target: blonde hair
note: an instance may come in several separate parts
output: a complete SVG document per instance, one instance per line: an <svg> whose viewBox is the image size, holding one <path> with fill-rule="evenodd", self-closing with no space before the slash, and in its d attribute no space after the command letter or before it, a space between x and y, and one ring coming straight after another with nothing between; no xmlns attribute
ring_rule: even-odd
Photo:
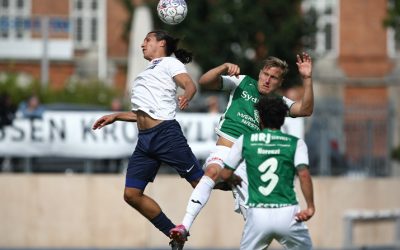
<svg viewBox="0 0 400 250"><path fill-rule="evenodd" d="M267 68L276 67L282 69L282 77L283 77L287 74L289 70L287 62L276 57L271 56L264 60L264 64L263 68Z"/></svg>

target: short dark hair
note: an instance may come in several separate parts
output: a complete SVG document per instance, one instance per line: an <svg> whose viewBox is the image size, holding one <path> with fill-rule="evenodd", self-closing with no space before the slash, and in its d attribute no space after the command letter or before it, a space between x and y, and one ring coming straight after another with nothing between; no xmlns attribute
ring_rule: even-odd
<svg viewBox="0 0 400 250"><path fill-rule="evenodd" d="M161 30L155 30L148 33L150 34L154 34L156 38L157 41L165 40L166 42L166 52L167 56L171 56L172 53L174 53L175 57L180 61L185 64L186 64L192 61L192 53L183 49L178 49L178 44L180 40L179 38L175 38L173 37L165 31Z"/></svg>
<svg viewBox="0 0 400 250"><path fill-rule="evenodd" d="M259 100L255 105L260 117L260 124L261 128L280 129L284 122L286 116L289 110L282 97L277 95L270 94L268 95L262 96Z"/></svg>

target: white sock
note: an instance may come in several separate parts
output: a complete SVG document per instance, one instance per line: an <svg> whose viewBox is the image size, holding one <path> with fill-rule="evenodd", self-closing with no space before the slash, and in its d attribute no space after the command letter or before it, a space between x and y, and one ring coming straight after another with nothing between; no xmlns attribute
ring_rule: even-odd
<svg viewBox="0 0 400 250"><path fill-rule="evenodd" d="M209 177L204 175L199 182L193 191L191 195L187 206L186 213L182 222L182 223L189 232L190 227L192 226L193 222L204 206L207 202L211 194L212 190L215 185L215 182Z"/></svg>

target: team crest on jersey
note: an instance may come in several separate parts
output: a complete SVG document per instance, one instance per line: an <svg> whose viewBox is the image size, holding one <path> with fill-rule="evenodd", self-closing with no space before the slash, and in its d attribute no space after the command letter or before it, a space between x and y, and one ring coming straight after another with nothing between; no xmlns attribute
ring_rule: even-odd
<svg viewBox="0 0 400 250"><path fill-rule="evenodd" d="M162 58L154 60L153 59L152 63L148 68L148 69L152 69L156 67L162 60Z"/></svg>

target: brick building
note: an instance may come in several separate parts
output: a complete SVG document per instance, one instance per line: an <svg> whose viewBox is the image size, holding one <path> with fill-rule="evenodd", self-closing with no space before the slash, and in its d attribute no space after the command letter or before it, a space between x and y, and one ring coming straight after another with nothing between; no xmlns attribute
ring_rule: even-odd
<svg viewBox="0 0 400 250"><path fill-rule="evenodd" d="M24 0L0 0L0 72L18 72L22 78L35 79L51 83L52 88L63 88L68 81L74 79L100 79L121 89L125 88L128 45L123 38L124 27L129 18L127 10L119 0ZM44 68L48 68L48 72Z"/></svg>
<svg viewBox="0 0 400 250"><path fill-rule="evenodd" d="M305 8L316 7L320 14L319 25L320 31L317 37L315 52L316 56L315 71L316 109L313 118L314 127L320 132L317 139L314 134L314 139L319 140L319 145L311 150L316 149L316 162L319 166L318 173L327 175L334 174L347 174L379 176L387 176L392 174L393 170L390 157L391 148L398 144L397 126L399 119L397 115L399 90L398 59L398 52L394 38L393 31L384 27L383 22L389 2L385 0L325 0L321 1L304 1Z"/></svg>

